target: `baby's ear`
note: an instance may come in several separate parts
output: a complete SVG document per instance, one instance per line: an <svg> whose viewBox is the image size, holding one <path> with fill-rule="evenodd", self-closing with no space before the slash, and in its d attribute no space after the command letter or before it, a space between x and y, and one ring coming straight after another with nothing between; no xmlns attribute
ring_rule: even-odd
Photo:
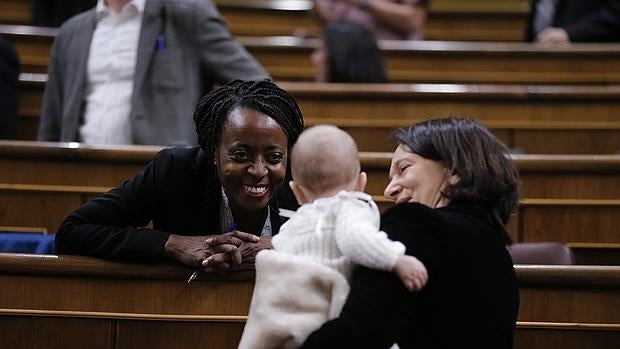
<svg viewBox="0 0 620 349"><path fill-rule="evenodd" d="M367 184L367 176L366 172L363 172L363 171L358 174L357 178L356 191L363 192L365 191Z"/></svg>
<svg viewBox="0 0 620 349"><path fill-rule="evenodd" d="M290 182L289 180L289 185L295 197L300 205L302 205L308 203L308 201L302 189L298 184L291 180Z"/></svg>

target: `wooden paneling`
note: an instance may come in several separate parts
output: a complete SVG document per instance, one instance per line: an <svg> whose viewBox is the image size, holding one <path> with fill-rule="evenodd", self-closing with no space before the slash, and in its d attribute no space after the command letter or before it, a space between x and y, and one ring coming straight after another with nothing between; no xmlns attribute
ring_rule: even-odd
<svg viewBox="0 0 620 349"><path fill-rule="evenodd" d="M102 187L114 187L124 180L131 178L147 164L162 147L152 146L116 146L104 147L89 146L82 144L21 141L0 141L0 183L11 184L54 185ZM513 155L523 183L523 197L538 199L620 199L620 155ZM387 182L391 153L377 153L361 152L360 157L363 169L369 174L368 192L374 195L381 195Z"/></svg>
<svg viewBox="0 0 620 349"><path fill-rule="evenodd" d="M178 346L204 348L235 348L247 314L253 283L251 273L234 273L226 277L210 275L187 285L184 280L193 270L181 266L165 264L146 265L117 263L86 257L0 254L0 325L0 335L11 348L48 347L79 348L83 347L112 348L130 348L143 347L164 348ZM572 266L515 266L520 286L521 303L516 335L515 348L553 348L555 343L567 344L563 348L573 349L592 348L589 344L596 343L612 349L620 338L619 316L611 310L620 308L620 299L617 294L620 283L620 267ZM564 338L580 338L573 343Z"/></svg>
<svg viewBox="0 0 620 349"><path fill-rule="evenodd" d="M536 84L559 83L608 83L617 82L620 77L620 63L617 58L620 54L620 46L616 44L599 45L591 44L575 44L568 47L545 48L527 43L485 43L430 41L411 42L407 41L381 41L379 45L385 57L389 77L394 82L479 83L529 83ZM309 55L319 44L317 40L288 37L238 37L244 45L259 61L276 80L312 80L314 77Z"/></svg>
<svg viewBox="0 0 620 349"><path fill-rule="evenodd" d="M0 313L0 335L3 348L25 349L30 348L54 348L73 349L96 348L114 348L112 340L114 331L112 321L107 319L71 318L65 318L30 316L7 316Z"/></svg>
<svg viewBox="0 0 620 349"><path fill-rule="evenodd" d="M46 189L38 190L30 190L26 189L22 186L12 187L0 182L0 225L9 226L43 228L51 232L55 232L65 218L86 200L79 192L74 192L62 191L63 188L54 188L58 190L51 191Z"/></svg>
<svg viewBox="0 0 620 349"><path fill-rule="evenodd" d="M0 0L0 23L5 24L23 24L27 25L31 23L31 1L23 0Z"/></svg>
<svg viewBox="0 0 620 349"><path fill-rule="evenodd" d="M477 83L528 83L537 84L612 83L620 81L620 44L577 44L561 47L542 47L527 43L491 43L432 41L381 41L379 45L385 57L389 77L394 82ZM238 37L239 41L249 50L276 80L287 81L303 80L308 81L315 79L310 57L311 52L319 46L319 40L293 37ZM49 60L50 48L57 30L48 28L0 25L0 32L13 42L21 57L23 72L44 73Z"/></svg>
<svg viewBox="0 0 620 349"><path fill-rule="evenodd" d="M193 348L208 349L237 348L243 330L244 322L233 323L229 322L188 322L136 321L118 320L117 344L116 349L124 348L128 349L141 348L159 348L163 349L176 348Z"/></svg>
<svg viewBox="0 0 620 349"><path fill-rule="evenodd" d="M319 124L334 124L349 132L357 142L360 151L393 151L394 147L389 135L393 128L407 126L417 121L431 117L454 115L480 118L508 146L521 152L533 154L611 154L620 151L620 87L584 86L575 87L561 86L474 85L406 84L365 85L300 83L287 82L279 84L295 96L304 114L307 126ZM21 80L21 94L18 125L19 139L35 140L44 86L39 76L24 76Z"/></svg>
<svg viewBox="0 0 620 349"><path fill-rule="evenodd" d="M518 214L510 222L509 229L515 241L560 241L569 243L577 253L579 263L620 264L620 243L617 232L616 217L620 207L620 155L599 156L519 155L515 157L523 183L523 199ZM0 225L42 227L54 233L65 217L82 203L132 177L145 166L160 148L135 146L117 147L92 147L75 144L0 141ZM367 191L373 195L383 210L393 204L382 196L384 188L388 181L387 175L391 158L391 153L360 153L362 167L368 174L369 180Z"/></svg>
<svg viewBox="0 0 620 349"><path fill-rule="evenodd" d="M528 10L527 2L468 2L467 7L458 2L433 1L425 28L426 38L432 40L472 40L495 41L522 41ZM262 1L258 0L218 0L214 1L233 34L239 36L265 36L302 34L312 36L318 36L320 32L320 24L312 9L314 3L310 0L281 1L277 0ZM31 21L30 3L25 0L0 0L0 23L30 25Z"/></svg>
<svg viewBox="0 0 620 349"><path fill-rule="evenodd" d="M526 3L503 4L483 3L463 5L455 3L438 3L432 2L425 28L425 36L426 40L503 41L522 41L524 36L528 7ZM221 0L215 1L222 15L229 25L232 33L238 36L253 36L288 35L301 34L313 37L320 35L320 23L313 11L312 1L300 1L285 3L273 1Z"/></svg>
<svg viewBox="0 0 620 349"><path fill-rule="evenodd" d="M554 324L550 325L537 323L531 324L519 324L516 330L514 342L514 348L524 348L569 349L589 349L612 348L620 347L620 337L618 334L620 325L588 327L568 324Z"/></svg>
<svg viewBox="0 0 620 349"><path fill-rule="evenodd" d="M520 229L519 233L522 241L554 241L573 242L620 243L618 216L620 209L620 200L585 200L525 199L522 203L519 212Z"/></svg>

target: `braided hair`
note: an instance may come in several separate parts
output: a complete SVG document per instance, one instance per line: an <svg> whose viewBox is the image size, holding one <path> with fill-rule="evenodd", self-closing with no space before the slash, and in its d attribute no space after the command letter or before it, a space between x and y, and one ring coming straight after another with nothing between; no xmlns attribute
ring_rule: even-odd
<svg viewBox="0 0 620 349"><path fill-rule="evenodd" d="M304 128L304 122L300 108L292 96L269 79L254 81L234 80L211 92L202 97L197 106L193 117L195 122L199 145L206 153L208 161L207 165L211 167L208 172L207 181L209 209L219 212L220 192L221 184L214 164L216 150L223 125L231 111L239 107L248 108L263 113L276 121L284 131L287 137L289 150L297 140ZM279 208L275 195L269 205L275 209Z"/></svg>

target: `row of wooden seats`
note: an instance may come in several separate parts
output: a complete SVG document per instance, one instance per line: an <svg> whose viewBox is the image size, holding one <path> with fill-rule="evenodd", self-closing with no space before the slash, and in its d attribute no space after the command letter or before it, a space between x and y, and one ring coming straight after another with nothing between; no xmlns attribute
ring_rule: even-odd
<svg viewBox="0 0 620 349"><path fill-rule="evenodd" d="M620 156L515 156L523 182L523 199L518 213L511 221L509 229L515 241L560 241L568 243L575 249L578 263L620 264L620 244L617 240L616 216L620 206L620 179L617 175L620 165ZM0 225L15 226L33 226L55 231L65 217L78 206L126 179L132 177L151 160L158 147L121 147L101 148L65 144L26 142L5 142L0 142L0 211ZM391 153L361 153L362 167L369 175L368 192L374 196L383 209L392 204L381 196L386 183Z"/></svg>
<svg viewBox="0 0 620 349"><path fill-rule="evenodd" d="M472 83L511 83L556 84L615 83L620 82L620 44L576 44L565 47L546 48L526 43L493 43L426 41L413 42L407 41L381 41L380 46L385 57L388 73L393 82ZM280 81L313 80L314 74L309 55L320 43L318 39L305 39L287 36L275 37L238 37L239 41L250 51L275 79ZM56 34L56 29L21 26L0 25L0 33L13 42L21 57L23 72L32 73L46 73L51 45Z"/></svg>
<svg viewBox="0 0 620 349"><path fill-rule="evenodd" d="M432 2L426 26L426 38L430 40L465 40L488 41L522 41L524 34L526 20L529 10L527 1L506 1L499 3L486 1L470 2L466 5L458 3L436 0ZM222 16L227 22L232 33L237 36L258 36L291 35L301 29L308 35L317 37L320 32L319 22L312 8L313 0L297 0L284 3L279 0L214 0ZM31 24L30 3L23 0L0 0L0 23L9 24L27 25Z"/></svg>
<svg viewBox="0 0 620 349"><path fill-rule="evenodd" d="M617 238L617 215L620 210L620 200L590 200L540 199L522 199L517 215L511 218L508 228L515 242L561 241L566 243L574 250L577 264L620 265L620 245ZM52 232L56 231L63 219L77 207L107 190L107 187L59 186L19 185L0 183L0 202L3 206L0 210L0 225L23 227L32 227ZM381 196L374 196L383 210L393 203L385 201Z"/></svg>
<svg viewBox="0 0 620 349"><path fill-rule="evenodd" d="M425 38L429 40L498 41L523 41L526 23L529 10L528 2L524 1L499 3L488 2L469 2L465 5L456 2L432 1L425 29ZM270 36L291 35L301 28L308 35L317 37L320 33L320 24L312 10L313 0L296 1L294 5L288 6L281 6L281 2L270 0L259 1L253 0L217 0L216 3L222 15L229 25L232 33L238 36Z"/></svg>
<svg viewBox="0 0 620 349"><path fill-rule="evenodd" d="M0 334L5 347L118 348L159 348L182 347L213 348L234 348L239 340L248 311L253 285L253 278L250 272L238 272L227 277L205 276L189 285L184 282L192 270L181 266L122 264L87 257L69 256L0 254ZM620 313L612 310L620 308L620 299L617 294L620 283L620 267L586 266L517 266L516 269L520 287L520 305L515 342L516 349L539 349L553 347L570 349L615 348L620 344Z"/></svg>
<svg viewBox="0 0 620 349"><path fill-rule="evenodd" d="M394 151L390 135L392 128L407 126L418 120L440 116L466 116L480 118L508 147L532 154L611 154L620 151L620 86L540 86L498 85L388 84L335 84L292 82L281 82L281 86L294 95L301 108L308 126L320 124L334 124L349 132L356 140L361 151ZM36 136L44 88L44 80L39 77L22 76L18 126L19 140L35 140Z"/></svg>

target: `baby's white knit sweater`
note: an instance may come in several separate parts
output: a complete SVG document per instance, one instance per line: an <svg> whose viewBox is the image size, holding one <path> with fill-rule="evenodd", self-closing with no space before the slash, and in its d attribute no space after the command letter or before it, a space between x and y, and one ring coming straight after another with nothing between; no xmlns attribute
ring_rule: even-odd
<svg viewBox="0 0 620 349"><path fill-rule="evenodd" d="M394 268L397 258L404 254L405 246L399 242L391 241L384 232L379 230L380 215L377 206L369 195L361 192L348 192L342 191L331 197L317 199L313 203L302 205L291 219L282 225L279 233L271 240L275 250L300 256L305 256L339 271L349 280L355 263L373 269L390 271Z"/></svg>

